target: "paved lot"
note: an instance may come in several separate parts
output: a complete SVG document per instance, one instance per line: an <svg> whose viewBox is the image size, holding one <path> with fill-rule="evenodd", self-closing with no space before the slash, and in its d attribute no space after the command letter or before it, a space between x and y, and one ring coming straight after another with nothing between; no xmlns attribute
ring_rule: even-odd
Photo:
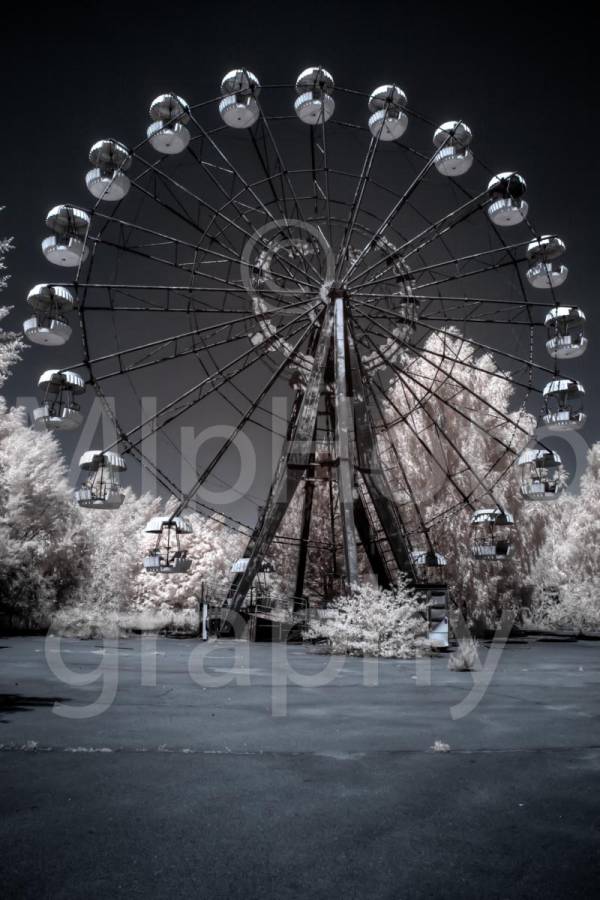
<svg viewBox="0 0 600 900"><path fill-rule="evenodd" d="M194 641L131 639L109 644L64 640L57 644L30 639L0 639L0 805L0 889L6 897L96 898L117 896L231 898L584 898L597 896L600 863L600 643L515 643L505 649L486 687L490 669L478 673L479 688L471 673L449 673L445 657L428 663L384 661L375 666L356 659L334 660L294 648L221 641L206 646ZM446 753L431 750L437 740L450 747Z"/></svg>

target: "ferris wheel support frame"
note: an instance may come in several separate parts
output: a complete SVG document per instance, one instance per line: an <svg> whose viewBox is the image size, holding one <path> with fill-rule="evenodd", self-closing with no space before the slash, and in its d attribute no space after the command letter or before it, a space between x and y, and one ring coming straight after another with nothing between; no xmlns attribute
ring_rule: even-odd
<svg viewBox="0 0 600 900"><path fill-rule="evenodd" d="M391 587L393 580L387 568L381 542L387 543L398 571L406 574L414 584L417 580L411 559L411 548L402 517L383 467L377 444L377 432L366 402L367 379L356 349L346 309L348 299L344 292L333 289L320 328L313 364L295 419L291 421L287 446L282 454L266 504L245 552L248 562L243 573L237 574L231 585L227 605L230 610L239 611L301 481L314 463L314 442L319 408L328 362L334 362L333 411L336 459L331 463L336 467L344 560L344 583L347 591L359 584L357 538L358 534L374 571L383 587ZM312 513L313 485L308 478L302 509L302 533L296 569L294 604L296 611L301 608L307 556L307 543ZM360 495L356 496L356 475L361 475L381 536L376 541L369 531L371 518Z"/></svg>

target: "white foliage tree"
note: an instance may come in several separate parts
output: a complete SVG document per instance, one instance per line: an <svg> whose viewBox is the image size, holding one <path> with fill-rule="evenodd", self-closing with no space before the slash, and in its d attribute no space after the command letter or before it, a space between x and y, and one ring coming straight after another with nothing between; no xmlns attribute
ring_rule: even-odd
<svg viewBox="0 0 600 900"><path fill-rule="evenodd" d="M0 328L0 388L4 385L15 364L20 360L24 345L21 336L13 332L8 332ZM9 276L7 272L6 256L13 249L12 238L0 238L0 292L5 290L8 284ZM0 322L11 312L11 307L0 306ZM0 207L0 213L5 208Z"/></svg>
<svg viewBox="0 0 600 900"><path fill-rule="evenodd" d="M580 631L600 629L600 483L600 443L595 443L589 450L586 470L581 479L579 495L564 495L555 505L541 546L537 555L533 572L535 587L533 613L535 623L545 627L566 626Z"/></svg>
<svg viewBox="0 0 600 900"><path fill-rule="evenodd" d="M44 433L32 440L25 410L21 408L7 409L4 400L0 398L0 583L4 615L15 624L43 626L54 608L62 603L86 566L81 552L84 541L77 509L73 505L66 469L58 444L52 435Z"/></svg>
<svg viewBox="0 0 600 900"><path fill-rule="evenodd" d="M4 385L14 366L20 359L24 345L22 339L18 334L0 329L0 388ZM7 317L12 309L3 305L0 309L0 321ZM5 276L0 276L0 291L6 286ZM4 266L2 259L2 251L0 250L0 272ZM2 247L2 241L0 241L0 248Z"/></svg>
<svg viewBox="0 0 600 900"><path fill-rule="evenodd" d="M458 604L469 619L491 624L503 606L520 603L522 590L530 583L530 568L533 548L541 541L547 510L536 504L526 504L521 495L515 457L534 429L535 419L523 410L512 410L514 387L489 353L473 354L473 348L456 332L435 332L424 343L422 355L407 362L405 375L393 381L384 411L385 418L392 423L392 437L398 456L382 440L382 453L410 531L419 532L421 526L407 487L408 481L424 521L431 524L431 534L437 550L448 558L446 576ZM467 499L476 507L492 507L496 504L485 487L492 484L495 499L515 517L513 556L498 564L478 561L471 558L470 522L471 514ZM418 549L427 549L422 538Z"/></svg>
<svg viewBox="0 0 600 900"><path fill-rule="evenodd" d="M72 505L66 470L57 441L49 434L38 434L33 441L25 410L21 408L9 409L4 398L0 397L0 611L5 622L18 627L44 627L51 612L61 602L79 576L81 565L80 545L82 540L77 514ZM0 388L4 384L16 362L20 359L24 346L20 335L0 329ZM0 243L0 291L7 286L5 257L12 247L11 239L2 239ZM4 319L11 309L0 306L0 320Z"/></svg>
<svg viewBox="0 0 600 900"><path fill-rule="evenodd" d="M132 594L132 608L140 611L147 621L154 620L160 627L171 623L185 627L198 627L198 604L203 591L210 597L222 599L231 580L231 565L242 555L248 538L228 527L220 516L209 517L193 513L184 514L193 527L193 533L182 537L182 543L192 560L191 570L185 574L174 575L148 574L141 569L143 550L139 554L138 569ZM144 535L142 543L146 551L150 549L156 536ZM174 501L166 505L165 515L171 514L174 508Z"/></svg>
<svg viewBox="0 0 600 900"><path fill-rule="evenodd" d="M143 529L149 519L158 512L161 501L147 494L138 498L129 487L124 489L125 498L121 507L115 510L81 509L78 513L84 538L82 550L85 561L85 570L79 582L70 593L68 603L58 610L52 621L52 629L56 632L77 634L82 637L91 637L101 633L105 636L115 636L135 622L135 588L143 557L144 539Z"/></svg>

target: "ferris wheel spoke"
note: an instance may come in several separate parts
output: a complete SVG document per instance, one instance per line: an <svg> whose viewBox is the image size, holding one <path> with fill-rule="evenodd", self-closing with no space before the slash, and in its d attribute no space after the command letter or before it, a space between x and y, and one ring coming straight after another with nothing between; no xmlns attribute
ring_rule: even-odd
<svg viewBox="0 0 600 900"><path fill-rule="evenodd" d="M156 257L141 250L114 243L103 239L102 246L112 247L117 250L149 261L154 263L172 268L177 271L188 277L192 274L196 277L201 277L210 282L214 281L216 285L223 285L229 290L242 291L246 288L242 284L234 285L228 280L212 273L207 271L191 273L188 267L189 262L182 266L161 257ZM285 303L280 294L273 292L273 299L277 302ZM215 293L220 293L219 288L215 287L213 289ZM189 286L181 286L185 290L189 290ZM307 301L310 297L306 297L303 302ZM220 307L214 310L220 312Z"/></svg>
<svg viewBox="0 0 600 900"><path fill-rule="evenodd" d="M506 475L518 462L519 455L514 452L508 461L504 470L497 471L498 461L492 462L488 467L482 478L482 486L478 483L469 493L469 503L480 502L486 497L493 497L493 490ZM455 506L438 514L428 521L428 526L430 526L443 517L455 510L459 509L464 505L458 502ZM489 488L484 484L484 479L489 477L494 470L496 470L496 476ZM540 441L539 446L547 450L549 449ZM477 492L480 485L482 488L482 493L478 494ZM500 504L496 502L497 507L502 508Z"/></svg>
<svg viewBox="0 0 600 900"><path fill-rule="evenodd" d="M84 364L87 368L91 364L106 361L112 358L119 358L119 368L107 373L96 375L95 380L99 382L105 381L118 376L128 374L183 358L198 353L198 348L193 342L191 346L181 350L175 347L165 355L158 358L152 353L143 361L139 361L123 367L120 357L125 353L133 351L122 350L116 351L99 360L86 362L73 368L81 368ZM225 347L234 342L248 339L248 331L243 331L235 336L229 335L204 347L211 350L220 347ZM167 343L173 342L171 338L150 343L148 347L154 346L156 354ZM286 325L279 330L283 333ZM267 347L262 355L268 353ZM194 337L192 332L190 336Z"/></svg>
<svg viewBox="0 0 600 900"><path fill-rule="evenodd" d="M261 404L257 411L262 413L271 421L278 421L287 428L288 423L288 419L277 412L273 409L265 409ZM251 402L251 398L249 394L242 389L234 380L230 380L227 385L247 402ZM237 413L241 415L242 411L226 393L221 387L217 392L222 399ZM205 352L215 371L220 368L211 351L202 346L200 349ZM273 432L273 428L256 419L252 419L253 424L270 434ZM202 354L198 351L198 357L200 364L206 375L210 374L209 370L203 358Z"/></svg>
<svg viewBox="0 0 600 900"><path fill-rule="evenodd" d="M424 301L428 304L439 302L448 302L459 303L466 307L470 305L489 305L514 306L525 310L529 307L547 310L549 306L548 302L521 300L517 300L509 298L473 297L437 294L425 294L411 290L410 298L415 300ZM396 295L370 292L352 292L352 298L357 297L367 298L364 305L369 305L370 300L382 302Z"/></svg>
<svg viewBox="0 0 600 900"><path fill-rule="evenodd" d="M460 303L463 307L456 307L456 310L462 308L466 310L471 306L485 306L515 307L515 314L521 311L526 311L532 308L548 310L548 302L532 301L525 299L518 300L509 298L473 297L463 297L448 295L442 295L414 293L412 296L419 301L425 301L428 307L436 302L452 303ZM500 311L509 312L504 309Z"/></svg>
<svg viewBox="0 0 600 900"><path fill-rule="evenodd" d="M146 456L139 445L135 447L131 446L128 451L140 464L144 468L156 477L158 482L176 497L181 496L180 488L160 469L156 463ZM199 510L205 510L218 515L232 523L228 526L238 531L242 529L242 533L251 532L250 527L226 514L196 500L195 502ZM124 433L117 419L100 386L94 383L94 388L114 425L117 434L121 437ZM183 455L172 440L171 445L179 452L179 456L184 459ZM164 430L159 433L168 440L170 439ZM236 490L223 480L219 479L231 490Z"/></svg>
<svg viewBox="0 0 600 900"><path fill-rule="evenodd" d="M273 314L269 311L264 313L255 313L247 314L236 319L218 323L168 336L149 342L125 348L97 357L87 360L86 364L92 365L154 348L160 348L172 343L176 345L173 352L173 356L167 357L171 359L186 354L177 352L177 342L187 339L228 329L235 325L253 321L257 322ZM243 328L238 335L229 333L224 340L220 340L211 345L204 345L205 349L211 350L228 342L247 339L248 335L247 328ZM66 367L72 370L76 370L85 364L80 363ZM305 303L302 301L295 306ZM189 352L195 352L193 348Z"/></svg>
<svg viewBox="0 0 600 900"><path fill-rule="evenodd" d="M435 417L429 409L427 401L423 403L403 375L408 375L408 380L412 380L410 373L404 372L398 376L406 389L413 397L430 420L438 438L441 435L446 443L458 457L464 466L466 472L471 473L478 486L482 488L484 494L491 497L496 506L503 507L494 496L491 488L485 484L481 476L472 466L456 444L450 437L444 428L440 427ZM456 476L465 472L450 474L448 465L446 467L445 474L459 493L464 503L473 508L471 499L473 491L466 494L464 489L460 488L456 480ZM411 430L415 433L407 417L406 422ZM437 400L443 399L433 392ZM497 465L497 460L493 466Z"/></svg>
<svg viewBox="0 0 600 900"><path fill-rule="evenodd" d="M417 283L417 290L422 290L462 280L479 275L488 273L509 267L514 267L515 263L514 258L506 261L502 261L465 272L451 275L436 280ZM361 283L361 288L377 285L381 285L397 281L398 275L388 277L376 278L369 282Z"/></svg>
<svg viewBox="0 0 600 900"><path fill-rule="evenodd" d="M531 329L544 327L544 320L533 320L532 308L544 310L544 317L548 309L547 304L534 302L530 303L523 301L486 298L462 298L446 296L435 297L435 296L416 295L415 299L425 301L419 310L418 321L437 321L442 322L459 321L463 326L480 322L492 324L524 325ZM475 315L480 313L480 319Z"/></svg>
<svg viewBox="0 0 600 900"><path fill-rule="evenodd" d="M405 261L414 254L422 256L424 248L439 240L443 247L448 250L446 238L457 226L467 221L481 209L481 200L488 195L483 194L470 200L461 206L447 214L435 223L429 223L426 229L421 234L434 230L434 236L430 239L407 253L404 252L405 248L411 244L413 240L417 239L420 235L413 239L405 240L392 255L400 257ZM380 261L358 271L349 284L358 287L369 282L361 281L380 265L384 265L389 260L385 258ZM377 278L381 279L388 272L392 270L394 261L380 272ZM440 231L441 224L446 223L445 227ZM417 209L411 205L414 211Z"/></svg>
<svg viewBox="0 0 600 900"><path fill-rule="evenodd" d="M175 498L179 499L183 496L180 487L176 484L154 463L144 454L137 447L129 451L134 458L139 462L141 466L152 474L157 480L159 484L172 494ZM215 515L222 519L225 526L240 533L248 535L253 531L249 526L225 513L197 500L193 500L194 506L201 513L209 512L211 515Z"/></svg>
<svg viewBox="0 0 600 900"><path fill-rule="evenodd" d="M505 263L514 265L527 260L526 256L519 258L515 257L513 251L526 248L530 242L529 238L527 241L520 242L513 244L503 244L478 251L459 257L451 257L445 260L410 269L410 277L415 279L415 276L448 266L456 266L466 262L471 262L495 253L506 253L510 254L510 260ZM394 280L398 276L383 277L393 269L393 264L388 266L370 281L362 281L355 285L358 289L375 284L379 284ZM402 248L398 248L393 256L401 255L404 263L414 253L421 253L426 245L424 244L407 254L402 254ZM466 220L470 216L465 216L445 230L444 234L457 224ZM379 263L375 263L368 269L361 274L365 275L376 268ZM427 243L439 239L447 246L442 239L442 234L436 233L436 237ZM477 205L471 212L479 211L481 207ZM358 281L357 277L351 281L353 285ZM382 260L379 264L387 262Z"/></svg>
<svg viewBox="0 0 600 900"><path fill-rule="evenodd" d="M494 378L505 381L529 391L541 393L541 391L529 384L524 384L501 372L492 372L469 361L476 351L474 348L468 359L453 359L445 354L424 347L420 348L401 338L389 329L380 324L369 315L364 316L372 323L381 336L386 336L396 342L400 342L407 348L413 351L427 362L433 365L432 360L427 357L433 356L443 361L448 360L452 368L459 366L473 370ZM439 370L446 375L456 381L456 377L443 368L440 363ZM469 387L461 382L456 382L475 396ZM467 342L465 336L461 335L456 338L462 343ZM524 367L529 368L529 362L520 359Z"/></svg>
<svg viewBox="0 0 600 900"><path fill-rule="evenodd" d="M285 234L285 226L282 227L282 223L277 221L271 212L256 192L253 187L243 176L208 132L206 131L191 111L190 116L196 127L220 158L230 167L237 178L260 207L268 219ZM293 235L289 231L286 235L288 239L292 239Z"/></svg>
<svg viewBox="0 0 600 900"><path fill-rule="evenodd" d="M497 253L505 253L517 249L521 249L527 245L529 241L516 244L480 250L464 256L447 259L427 265L415 268L410 268L411 276L416 276L424 272L428 272L446 266L458 265L462 263L473 261ZM511 257L510 263L517 263L525 261L526 257L516 259Z"/></svg>
<svg viewBox="0 0 600 900"><path fill-rule="evenodd" d="M545 327L543 321L530 321L525 304L519 304L519 308L508 318L498 318L499 315L505 315L507 310L499 309L488 312L485 316L476 317L474 314L479 311L478 305L475 301L471 306L467 307L462 303L455 306L448 307L444 304L443 314L436 315L423 312L423 307L419 312L418 319L419 323L428 322L435 322L447 325L454 323L458 325L477 324L519 326L524 326L528 328L540 328ZM389 319L389 312L385 307L381 309L370 304L370 315L375 319ZM528 315L527 320L521 319L522 315ZM424 310L432 304L428 303ZM548 307L544 306L547 312Z"/></svg>
<svg viewBox="0 0 600 900"><path fill-rule="evenodd" d="M177 248L181 247L193 251L196 255L200 249L203 256L215 257L205 262L198 262L196 258L191 262L186 262L181 268L191 267L190 275L195 276L204 276L207 271L195 268L199 266L213 265L217 263L234 263L238 265L243 261L239 255L231 256L209 247L200 248L197 244L192 243L135 223L125 221L116 217L98 213L99 216L108 222L112 222L132 231L138 231L159 238L162 243L146 245L119 245L124 249L133 251L142 250L146 247L161 246L166 246L170 248ZM311 284L290 273L289 277L295 285L301 285L309 289L313 289ZM223 279L224 283L229 283L227 279ZM166 265L171 263L165 260Z"/></svg>
<svg viewBox="0 0 600 900"><path fill-rule="evenodd" d="M440 150L444 149L451 137L450 132L441 145L437 148L414 178L406 190L384 218L382 222L364 248L362 249L357 258L350 266L345 275L347 283L350 284L351 275L366 255L383 235L388 227L406 204L412 195L423 181L434 166L435 159Z"/></svg>
<svg viewBox="0 0 600 900"><path fill-rule="evenodd" d="M152 165L142 158L138 157L146 169L145 174L150 171L162 183L164 188L170 190L175 188L196 202L200 208L208 210L213 217L209 226L213 224L216 219L222 219L227 227L239 232L247 238L251 237L251 232L246 232L235 220L231 219L220 210L213 206L209 201L182 184L171 176L160 167L160 161ZM174 210L159 199L156 194L146 189L139 183L139 179L132 181L132 185L145 196L167 209L181 219L183 215ZM197 230L199 226L199 222L189 215L183 217L187 224ZM202 166L204 171L213 179L212 173L206 170L202 161L190 150L194 159ZM214 239L218 240L224 235L223 231ZM215 180L214 182L222 189L220 183ZM229 241L229 250L234 249ZM227 192L223 190L224 196L229 196Z"/></svg>
<svg viewBox="0 0 600 900"><path fill-rule="evenodd" d="M342 267L345 263L357 218L359 214L363 198L371 173L379 143L378 137L372 135L366 154L362 164L361 171L355 190L351 206L336 263L336 278L340 277ZM386 124L384 119L382 127Z"/></svg>
<svg viewBox="0 0 600 900"><path fill-rule="evenodd" d="M215 207L204 198L194 193L167 174L157 164L153 166L142 160L144 164L148 167L165 182L189 195L197 202L211 213L212 217L204 232L212 240L220 241L225 233L225 228L232 229L238 233L247 240L256 241L262 245L264 249L269 249L269 244L263 240L261 236L256 234L255 227L247 216L245 211L239 209L239 204L233 206L248 226L249 231L242 227L239 222L226 215L222 210L233 204L232 192L224 187L216 176L194 152L190 150L193 158L202 165L204 171L212 182L224 196L227 201L221 209ZM209 233L215 221L223 221L223 229L214 237ZM290 265L290 269L296 270L298 274L303 275L303 271L294 265ZM228 240L229 249L235 251L235 249ZM153 199L157 199L149 192L144 192ZM189 222L197 229L198 223ZM238 256L237 261L241 262L241 256ZM138 189L143 190L139 185Z"/></svg>
<svg viewBox="0 0 600 900"><path fill-rule="evenodd" d="M493 314L489 314L486 318L481 317L477 318L469 315L466 321L470 324L491 325L523 326L528 328L535 327L544 327L544 322L538 322L522 321L515 317L515 313L511 319L501 319L493 317ZM419 322L436 322L448 324L450 323L461 324L465 325L465 316L459 316L453 317L448 315L444 316L420 315ZM522 312L526 312L525 308Z"/></svg>
<svg viewBox="0 0 600 900"><path fill-rule="evenodd" d="M290 363L290 359L284 358L273 374L263 387L257 397L249 406L233 430L231 434L199 475L193 487L182 500L175 515L179 515L201 487L236 440L241 431L264 398ZM292 350L291 359L295 358L310 331L314 329L314 323L310 323L306 328Z"/></svg>
<svg viewBox="0 0 600 900"><path fill-rule="evenodd" d="M168 179L158 163L153 164L147 163L138 156L138 158L146 168L138 177L132 180L132 186L142 197L146 197L159 205L195 231L199 228L200 212L203 207L203 199L188 189L184 195L187 200L191 200L198 210L196 215L185 206L179 194L174 188L178 183ZM174 207L159 195L158 187L159 183L177 208ZM150 174L153 178L153 191L143 185L143 179Z"/></svg>
<svg viewBox="0 0 600 900"><path fill-rule="evenodd" d="M192 287L162 285L157 288L149 285L94 285L80 283L79 288L101 288L107 295L107 303L101 304L89 302L86 297L85 308L86 312L94 311L114 314L118 312L137 312L146 313L167 312L191 314L230 315L248 315L247 294L245 288L219 288L202 286ZM163 303L152 302L149 298L138 296L137 291L150 292L157 290L166 295ZM214 295L217 291L223 298L223 302L218 308L205 302L202 298L204 293ZM245 303L242 308L227 308L226 304L230 295L236 300ZM127 300L137 305L131 306L118 305L117 298L121 304ZM178 298L174 302L172 298L173 294ZM180 304L187 300L186 305Z"/></svg>
<svg viewBox="0 0 600 900"><path fill-rule="evenodd" d="M369 178L369 183L372 187L396 200L403 196L388 185L381 182L370 175ZM404 205L413 213L425 222L426 222L429 228L435 225L423 211L409 200ZM387 230L393 231L399 240L398 252L402 254L402 248L410 241L394 227L390 225ZM330 167L329 171L331 174L354 180L356 179L355 173ZM469 210L468 215L465 215L465 219L480 209L479 205L473 206L473 201L469 201ZM350 279L349 284L353 284L366 271L365 268L359 268L353 279ZM448 252L451 252L444 239L444 235L441 231L437 237ZM374 215L372 212L367 214ZM379 262L385 262L385 259Z"/></svg>
<svg viewBox="0 0 600 900"><path fill-rule="evenodd" d="M471 197L465 202L430 224L416 235L406 241L399 249L406 260L416 253L420 253L437 240L441 240L457 226L469 220L473 215L481 210L483 201L488 197L487 192L483 192L478 195ZM414 247L412 245L426 237L430 235L428 239Z"/></svg>
<svg viewBox="0 0 600 900"><path fill-rule="evenodd" d="M322 195L325 206L325 214L329 246L333 249L334 243L331 214L331 205L328 164L329 165L327 145L326 122L324 116L321 117L320 132L321 144L317 143L316 136L318 126L310 125L311 153L313 164L313 180L315 192L319 189ZM315 167L315 150L321 154L322 162L323 182L323 186L321 186L316 174L319 169ZM319 230L322 232L319 225Z"/></svg>
<svg viewBox="0 0 600 900"><path fill-rule="evenodd" d="M468 337L462 332L457 338L461 343L465 343L491 354L496 355L496 354L520 363L523 368L531 368L542 371L547 373L554 374L555 370L506 351L499 347L489 345ZM440 334L440 329L427 324L419 317L418 324L433 334ZM404 322L407 320L399 313L390 310L386 315ZM422 348L422 352L446 358L441 354ZM479 371L488 371L479 368L472 364L467 364L471 367ZM373 316L369 315L364 316L372 322L376 321ZM394 333L384 328L383 330L388 336ZM445 333L442 328L441 333ZM414 346L409 343L408 346Z"/></svg>
<svg viewBox="0 0 600 900"><path fill-rule="evenodd" d="M520 363L523 368L534 369L553 375L556 369L544 366L537 363L534 363L532 359L526 359L495 346L491 346L461 334L460 339L461 341L493 355L498 355L514 361ZM440 330L426 324L420 320L420 325L432 333L439 333Z"/></svg>
<svg viewBox="0 0 600 900"><path fill-rule="evenodd" d="M279 165L279 176L281 183L281 191L279 196L276 192L272 177L260 152L257 141L252 130L249 131L252 142L260 161L261 166L267 175L272 193L285 219L288 219L287 203L284 182L288 187L293 205L295 218L304 223L304 214L299 202L293 181L290 176L290 171L283 158L279 145L276 140L267 118L259 101L257 101L260 117L259 121L265 133L267 134ZM321 274L312 264L306 255L300 256L307 278L309 267L319 283L321 280Z"/></svg>
<svg viewBox="0 0 600 900"><path fill-rule="evenodd" d="M399 375L403 373L422 388L435 396L438 400L451 408L464 418L473 424L485 434L487 434L503 446L506 451L515 452L510 446L492 433L489 428L485 428L465 414L460 408L451 404L449 400L436 392L433 387L419 380L412 371L400 366L374 342L370 334L365 334L368 342L393 370L395 374ZM530 432L500 410L484 397L477 394L470 386L459 379L452 373L438 366L436 370L456 384L460 389L465 391L477 401L492 411L498 419L512 428L520 431L529 438ZM432 365L434 364L425 356L423 351L405 341L401 341L409 350L413 350L426 362ZM460 360L446 357L453 368L464 364ZM388 330L383 330L397 342L402 340ZM492 374L485 370L480 370L487 374ZM530 389L527 384L526 389Z"/></svg>
<svg viewBox="0 0 600 900"><path fill-rule="evenodd" d="M420 507L417 501L400 454L395 444L390 431L387 425L383 409L374 391L373 387L382 388L377 377L375 378L372 386L370 380L365 374L364 369L359 359L359 365L363 374L363 383L371 397L378 415L385 428L386 437L388 441L405 487L410 499L410 502L418 520L422 527L422 531L425 537L429 550L434 553L434 548L432 544L431 539L424 522Z"/></svg>
<svg viewBox="0 0 600 900"><path fill-rule="evenodd" d="M185 391L154 414L122 435L121 439L127 442L127 446L136 446L161 427L165 426L216 391L218 387L222 387L232 379L258 362L268 351L268 347L276 338L267 338L258 348L253 346L228 363L222 366L219 371L205 378ZM282 326L282 330L286 330L294 325L299 326L289 335L290 339L303 330L304 323L297 325L302 316L299 316ZM167 419L162 422L161 417L172 410L184 401L189 401L185 405L177 410ZM131 437L146 428L151 425L151 431L144 431L144 436L132 442ZM119 440L106 449L113 449L119 442ZM221 384L214 384L217 378L222 378ZM199 396L187 400L198 392ZM313 327L311 322L307 328Z"/></svg>
<svg viewBox="0 0 600 900"><path fill-rule="evenodd" d="M132 232L140 232L151 235L160 239L160 243L140 244L127 245L127 248L136 249L141 249L145 247L162 246L164 245L176 247L182 247L194 251L196 254L200 248L198 244L193 242L184 240L137 223L124 220L118 217L102 213L96 212L96 216L104 220L108 223L113 223L128 229ZM224 252L207 247L202 247L202 254L214 257L218 261L239 263L239 256L229 256ZM210 264L214 264L211 260Z"/></svg>
<svg viewBox="0 0 600 900"><path fill-rule="evenodd" d="M227 201L220 209L216 211L206 229L209 233L213 225L224 209L233 206L250 230L244 233L247 237L247 241L260 244L264 250L269 251L271 247L270 243L264 240L261 233L255 227L248 215L249 212L263 212L257 207L253 207L243 203L242 198L248 191L245 186L236 192L226 190L216 178L212 180L223 194ZM298 272L304 279L310 279L310 268L316 277L315 285L320 282L320 274L310 263L308 269L305 258L300 256L303 269L288 260L280 260L286 269L288 277L296 279L297 283L301 283L297 279ZM264 178L254 183L254 187L258 187L264 184L270 184L270 178ZM217 233L217 238L225 233L227 227L223 225ZM295 245L292 239L288 243L292 251ZM273 191L276 202L277 202L277 194ZM273 223L277 224L277 220L273 219Z"/></svg>
<svg viewBox="0 0 600 900"><path fill-rule="evenodd" d="M463 503L470 505L468 496L461 487L455 480L453 473L449 471L447 466L443 468L439 460L432 451L430 446L422 437L414 425L410 420L412 413L404 414L390 397L383 390L378 383L375 383L375 387L382 397L382 401L389 404L399 417L400 422L406 426L433 463L448 479L462 499ZM383 415L383 420L387 433L393 427L393 423L388 421ZM405 382L401 381L402 386L406 397L406 387ZM417 408L421 408L420 401Z"/></svg>
<svg viewBox="0 0 600 900"><path fill-rule="evenodd" d="M492 432L499 425L484 427L448 399L444 397L435 390L415 376L414 371L402 370L407 377L422 388L428 391L442 403L455 411L464 419L477 427L479 431L486 435L502 446L505 451L515 454L516 452L512 447ZM530 438L530 431L492 405L450 374L443 372L462 389L467 391L474 399L481 402L490 409L502 424L509 426L514 430L519 430L525 437Z"/></svg>

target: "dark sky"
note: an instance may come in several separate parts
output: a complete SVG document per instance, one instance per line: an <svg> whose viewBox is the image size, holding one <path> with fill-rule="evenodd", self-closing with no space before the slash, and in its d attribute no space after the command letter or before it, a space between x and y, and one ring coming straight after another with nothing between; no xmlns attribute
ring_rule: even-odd
<svg viewBox="0 0 600 900"><path fill-rule="evenodd" d="M597 36L573 5L554 17L538 4L481 4L478 12L458 4L319 4L231 3L218 4L49 4L39 11L25 5L13 5L4 21L0 64L4 98L3 181L0 201L6 206L0 230L15 237L16 250L10 257L11 284L2 301L15 305L14 322L23 318L25 294L31 285L50 278L39 248L46 211L57 202L84 200L87 195L82 184L90 144L103 136L132 137L146 120L148 101L165 90L174 90L194 103L217 95L221 77L231 66L244 65L257 73L263 83L292 82L303 67L315 63L325 65L342 85L367 90L391 80L403 85L411 104L437 122L463 116L476 134L477 153L495 170L517 169L527 177L536 222L565 239L568 249L569 280L560 299L579 305L588 313L591 348L570 370L588 387L588 441L600 438L600 418L594 414L600 320L596 312L598 184L597 78L593 66L592 46ZM40 361L31 353L7 387L10 398L33 394Z"/></svg>

